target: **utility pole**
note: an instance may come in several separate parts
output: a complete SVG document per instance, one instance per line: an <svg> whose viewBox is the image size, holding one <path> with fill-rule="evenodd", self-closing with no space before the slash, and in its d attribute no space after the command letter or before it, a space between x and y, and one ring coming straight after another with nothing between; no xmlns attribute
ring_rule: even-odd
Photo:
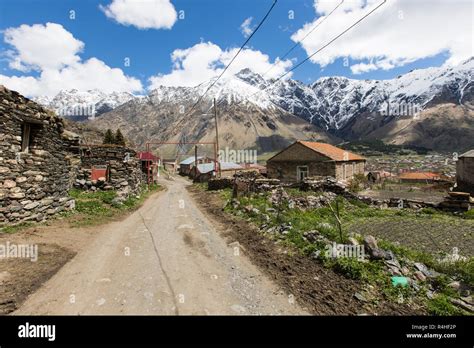
<svg viewBox="0 0 474 348"><path fill-rule="evenodd" d="M195 160L194 164L195 162L194 171L194 179L196 179L197 175L197 169L198 161L197 150L198 146L196 144L195 147Z"/></svg>
<svg viewBox="0 0 474 348"><path fill-rule="evenodd" d="M214 103L214 115L215 121L216 139L216 145L217 163L218 175L220 178L221 174L221 171L219 159L219 138L218 129L217 114L217 110L216 99L215 98L213 99Z"/></svg>

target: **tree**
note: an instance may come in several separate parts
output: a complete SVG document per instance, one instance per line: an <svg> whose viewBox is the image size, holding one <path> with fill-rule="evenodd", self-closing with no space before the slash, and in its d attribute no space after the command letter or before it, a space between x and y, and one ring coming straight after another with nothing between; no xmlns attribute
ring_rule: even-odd
<svg viewBox="0 0 474 348"><path fill-rule="evenodd" d="M112 129L108 129L104 135L103 144L114 144L115 142L115 138L111 130Z"/></svg>
<svg viewBox="0 0 474 348"><path fill-rule="evenodd" d="M115 144L125 146L125 139L123 135L120 130L121 129L117 129L115 136Z"/></svg>

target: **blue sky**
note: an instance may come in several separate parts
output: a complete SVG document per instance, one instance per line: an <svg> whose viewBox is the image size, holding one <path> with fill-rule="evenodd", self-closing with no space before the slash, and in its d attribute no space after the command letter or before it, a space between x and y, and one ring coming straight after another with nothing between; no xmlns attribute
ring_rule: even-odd
<svg viewBox="0 0 474 348"><path fill-rule="evenodd" d="M17 32L18 47L5 41L5 30L22 26L43 25L50 23L58 24L76 40L83 43L82 49L71 53L83 63L94 57L108 67L121 69L125 76L139 80L144 91L148 88L151 76L161 76L173 73L173 63L171 56L176 49L186 50L200 43L209 43L203 50L217 47L224 51L238 47L246 40L240 28L245 19L252 17L251 27L256 25L272 4L272 0L170 0L178 16L184 12L184 19L177 19L170 29L156 28L141 29L134 25L125 25L105 14L105 9L113 0L2 0L0 4L1 55L0 64L0 82L27 89L27 84L11 78L33 77L38 80L39 87L28 94L37 94L41 87L41 76L46 70L39 62L36 66L22 57L20 40L27 40ZM442 65L451 59L468 56L462 48L463 42L452 43L448 36L441 45L434 40L427 42L418 42L418 45L430 45L434 47L412 54L408 50L417 51L408 45L399 49L407 54L399 54L388 46L378 52L373 47L384 37L374 37L367 54L357 49L357 53L352 57L344 54L343 41L340 49L333 52L329 64L309 61L294 72L292 77L307 83L315 80L321 76L341 75L359 79L383 79L392 78L414 69ZM316 13L314 0L279 0L275 8L259 31L250 41L248 49L268 56L268 65L284 54L296 41L294 34L300 30L300 38L304 33L305 24L310 29L317 19L327 14L339 1L322 1L320 12ZM353 21L343 17L353 11L355 18L380 2L374 1L361 5L359 0L347 0L348 5L327 19L305 42L305 46L296 48L288 58L293 60L281 68L282 72L306 58L308 54L331 38L330 34L339 32ZM411 25L407 19L417 15L417 8L411 5L403 4L403 0L392 0L399 3L395 8L392 4L381 8L379 18L384 12L393 19L395 11L405 7L403 21L393 22L387 36L403 45L403 38L392 38L399 28L405 30L401 35L407 37L407 26ZM12 66L11 60L16 56L27 68L19 70ZM364 35L363 32L351 42L359 47L364 47ZM23 55L40 55L49 49L38 44L37 52L27 52ZM472 29L469 37L463 39L472 52ZM464 6L472 5L469 1L457 0ZM225 62L224 58L214 66L220 68ZM124 66L125 58L130 58L130 66ZM252 67L255 62L238 62ZM75 19L70 18L70 10L75 11ZM68 63L61 63L60 69L67 68ZM356 71L354 66L362 63L362 68ZM182 81L174 76L169 76L172 81ZM374 31L383 31L383 28L372 27ZM197 73L195 78L208 75ZM160 78L157 83L170 80ZM426 13L426 7L419 6ZM294 13L294 18L290 18L290 13ZM389 15L391 5L393 14ZM426 5L430 2L421 0ZM344 56L348 65L344 63Z"/></svg>

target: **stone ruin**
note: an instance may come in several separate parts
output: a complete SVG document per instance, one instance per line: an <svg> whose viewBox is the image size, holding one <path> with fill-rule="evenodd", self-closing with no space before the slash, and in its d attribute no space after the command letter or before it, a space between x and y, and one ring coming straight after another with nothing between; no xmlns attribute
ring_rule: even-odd
<svg viewBox="0 0 474 348"><path fill-rule="evenodd" d="M79 162L79 136L64 129L63 120L44 108L17 93L0 86L0 224L15 223L22 221L41 221L60 211L74 209L75 201L69 197L68 192L74 180L74 174Z"/></svg>
<svg viewBox="0 0 474 348"><path fill-rule="evenodd" d="M134 150L123 146L102 144L104 145L82 145L81 150L81 162L74 185L74 187L84 190L89 190L93 191L100 190L116 190L118 195L118 200L124 200L129 196L140 192L141 185L144 180L140 162ZM97 166L102 166L106 168L106 173L104 177L92 178L92 169Z"/></svg>
<svg viewBox="0 0 474 348"><path fill-rule="evenodd" d="M89 190L118 190L117 204L123 201L129 196L139 193L141 184L144 180L139 160L134 150L126 147L114 145L80 145L80 136L65 129L63 119L29 99L0 85L0 225L13 224L26 221L42 221L55 214L65 210L75 209L75 201L67 193L73 187ZM106 176L91 180L92 168L99 165L107 167Z"/></svg>

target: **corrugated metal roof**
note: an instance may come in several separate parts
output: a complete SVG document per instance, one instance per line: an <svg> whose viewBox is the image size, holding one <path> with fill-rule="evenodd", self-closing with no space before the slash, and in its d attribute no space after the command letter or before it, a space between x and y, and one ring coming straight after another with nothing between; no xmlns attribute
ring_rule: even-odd
<svg viewBox="0 0 474 348"><path fill-rule="evenodd" d="M239 170L243 169L243 167L233 162L220 162L220 167L221 171L232 170ZM202 164L198 164L198 169L201 174L205 174L214 171L214 163L204 163Z"/></svg>
<svg viewBox="0 0 474 348"><path fill-rule="evenodd" d="M458 157L474 157L474 149L469 151L468 151L460 156Z"/></svg>
<svg viewBox="0 0 474 348"><path fill-rule="evenodd" d="M182 164L186 165L191 164L195 162L195 156L191 156L180 162L180 164ZM203 158L202 156L198 156L197 158L198 160Z"/></svg>

